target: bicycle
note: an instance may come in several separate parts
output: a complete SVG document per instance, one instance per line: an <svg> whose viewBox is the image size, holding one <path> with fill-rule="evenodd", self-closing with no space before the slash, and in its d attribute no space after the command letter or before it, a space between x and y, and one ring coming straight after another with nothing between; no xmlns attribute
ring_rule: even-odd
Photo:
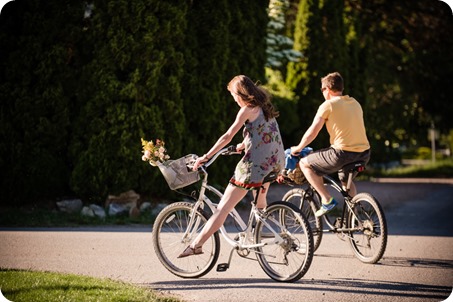
<svg viewBox="0 0 453 302"><path fill-rule="evenodd" d="M317 250L321 242L323 233L335 233L342 240L348 240L356 258L365 263L377 263L382 257L385 251L387 243L387 225L384 213L381 206L375 197L368 193L359 193L353 197L349 196L349 192L353 177L359 173L365 170L365 162L354 162L343 167L342 169L348 176L346 188L344 188L331 177L327 175L323 176L325 185L331 194L339 203L336 209L320 217L316 217L315 212L321 207L321 199L318 192L310 185L304 189L300 187L292 189L286 193L282 199L285 201L295 205L302 211L308 220L311 227L314 239L314 251ZM293 186L298 184L285 178L285 183ZM343 206L340 205L343 199Z"/></svg>
<svg viewBox="0 0 453 302"><path fill-rule="evenodd" d="M219 190L208 184L208 177L207 168L221 155L239 154L236 150L235 145L221 150L195 172L191 171L197 155L189 155L178 160L181 163L173 165L183 168L168 174L165 167L159 166L172 191L194 182L202 175L202 183L198 193L192 193L192 201L183 201L170 204L161 211L155 220L153 227L153 240L154 248L158 258L165 268L175 275L184 278L197 278L205 275L213 268L218 259L220 251L220 233L226 242L232 246L228 262L217 264L217 271L221 272L229 269L234 250L240 257L255 260L248 255L255 254L258 262L266 274L274 280L284 282L294 282L303 277L310 267L313 255L313 237L307 220L294 205L281 201L273 202L264 210L257 209L256 204L260 189L256 193L251 205L248 222L246 224L235 208L229 215L239 228L237 235L232 238L226 231L225 224L204 243L203 248L204 254L183 258L177 258L180 252L184 250L204 227L210 215L215 211L222 194ZM271 173L263 182L273 182L277 177L277 173ZM187 178L187 181L177 181L178 185L174 185L174 175L182 179ZM208 191L213 194L210 199L207 195ZM217 203L211 200L216 197Z"/></svg>

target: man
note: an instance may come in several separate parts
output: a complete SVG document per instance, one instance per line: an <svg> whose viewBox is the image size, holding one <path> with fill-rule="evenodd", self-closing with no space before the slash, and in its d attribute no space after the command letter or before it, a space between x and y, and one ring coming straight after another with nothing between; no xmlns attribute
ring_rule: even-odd
<svg viewBox="0 0 453 302"><path fill-rule="evenodd" d="M337 204L325 187L323 183L323 175L335 173L339 171L338 176L344 188L347 182L347 175L339 170L344 166L350 163L358 161L363 161L368 162L370 157L370 146L367 137L363 117L363 112L359 103L353 98L343 94L344 86L342 76L337 72L329 74L321 79L321 90L325 100L319 107L312 124L305 133L297 146L291 147L291 153L296 155L316 138L319 132L325 124L330 137L330 147L315 152L301 159L300 164L301 169L309 182L321 196L322 200L322 207L314 214L318 217L322 216L333 209ZM353 196L357 194L355 184L352 182L349 195Z"/></svg>

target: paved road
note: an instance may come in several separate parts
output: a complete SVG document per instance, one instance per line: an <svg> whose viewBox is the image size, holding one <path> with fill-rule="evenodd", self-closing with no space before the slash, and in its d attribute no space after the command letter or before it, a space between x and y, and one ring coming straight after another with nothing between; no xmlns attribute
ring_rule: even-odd
<svg viewBox="0 0 453 302"><path fill-rule="evenodd" d="M230 269L222 273L213 271L201 279L180 279L167 272L158 261L153 251L150 228L139 227L117 228L88 228L66 229L0 230L0 267L30 269L71 273L110 278L138 284L179 297L186 301L258 301L262 302L293 301L443 301L450 295L453 285L453 221L451 217L453 210L453 185L443 184L403 184L362 182L358 184L359 190L372 192L381 202L385 209L390 233L388 245L384 258L376 265L363 264L354 258L348 244L337 239L335 235L325 235L308 272L299 282L289 284L272 281L262 271L256 261L248 261L235 256ZM226 262L229 252L226 244L222 244L223 249L219 261ZM282 192L282 187L270 189L274 198L280 199Z"/></svg>

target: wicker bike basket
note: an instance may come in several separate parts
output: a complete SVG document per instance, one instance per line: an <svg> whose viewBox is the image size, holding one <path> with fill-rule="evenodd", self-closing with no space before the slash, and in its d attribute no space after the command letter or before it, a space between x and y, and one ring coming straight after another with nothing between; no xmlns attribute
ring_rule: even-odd
<svg viewBox="0 0 453 302"><path fill-rule="evenodd" d="M159 168L171 190L175 190L180 188L185 187L198 181L200 178L198 171L193 171L188 168L187 164L193 161L194 155L190 154L175 160L169 160L162 163L156 163L157 167Z"/></svg>

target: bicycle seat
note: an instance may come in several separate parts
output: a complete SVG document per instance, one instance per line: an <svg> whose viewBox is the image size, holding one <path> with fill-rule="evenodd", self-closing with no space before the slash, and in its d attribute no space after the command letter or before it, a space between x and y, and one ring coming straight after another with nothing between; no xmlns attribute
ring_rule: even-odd
<svg viewBox="0 0 453 302"><path fill-rule="evenodd" d="M272 182L276 180L278 176L279 173L274 171L265 176L263 180L263 184L268 182Z"/></svg>
<svg viewBox="0 0 453 302"><path fill-rule="evenodd" d="M343 166L341 170L342 170L347 173L354 172L363 172L365 169L366 163L363 161L357 161L359 162L354 162Z"/></svg>

